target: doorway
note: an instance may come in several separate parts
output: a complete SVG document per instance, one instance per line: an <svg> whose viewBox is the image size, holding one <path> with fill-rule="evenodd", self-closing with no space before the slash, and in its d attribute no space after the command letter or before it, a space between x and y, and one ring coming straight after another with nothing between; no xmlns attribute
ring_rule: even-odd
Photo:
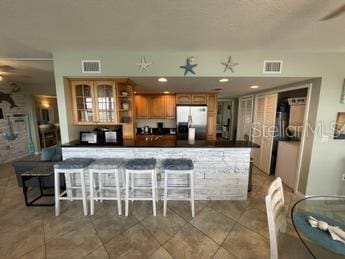
<svg viewBox="0 0 345 259"><path fill-rule="evenodd" d="M35 102L35 110L36 114L37 126L39 138L39 144L41 148L45 148L59 144L61 140L60 131L59 119L58 114L57 101L55 96L36 95L34 98Z"/></svg>

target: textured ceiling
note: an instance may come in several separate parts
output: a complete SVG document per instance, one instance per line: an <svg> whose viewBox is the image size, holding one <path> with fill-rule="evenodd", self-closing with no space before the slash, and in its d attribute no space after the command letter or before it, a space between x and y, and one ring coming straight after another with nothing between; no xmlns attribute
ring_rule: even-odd
<svg viewBox="0 0 345 259"><path fill-rule="evenodd" d="M24 61L2 60L0 58L0 74L4 80L0 81L0 85L7 84L15 82L26 87L35 87L39 88L46 87L51 87L55 85L54 77L53 62L51 61ZM12 69L6 69L2 66L10 66Z"/></svg>
<svg viewBox="0 0 345 259"><path fill-rule="evenodd" d="M165 91L177 92L217 92L222 97L235 97L285 85L303 81L310 78L294 77L231 77L228 83L218 83L218 77L167 77L168 82L164 83L157 82L158 77L133 77L132 79L137 85L135 89L138 93L142 92L157 93L161 93ZM259 89L250 89L251 85L259 85ZM215 87L223 89L219 91L214 91Z"/></svg>
<svg viewBox="0 0 345 259"><path fill-rule="evenodd" d="M342 4L344 0L157 0L54 0L0 0L0 57L51 57L54 51L92 50L103 51L111 50L120 51L229 51L254 50L273 50L345 51L345 15L328 21L320 22L319 19Z"/></svg>

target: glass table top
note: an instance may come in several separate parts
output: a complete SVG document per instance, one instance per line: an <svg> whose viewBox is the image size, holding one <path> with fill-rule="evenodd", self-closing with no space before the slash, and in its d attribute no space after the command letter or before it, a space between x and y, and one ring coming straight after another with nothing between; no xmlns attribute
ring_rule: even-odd
<svg viewBox="0 0 345 259"><path fill-rule="evenodd" d="M322 220L333 226L338 226L345 231L345 197L331 196L316 196L303 199L295 203L291 212L291 217L295 230L305 246L314 257L315 258L345 258L345 244L339 241L334 241L328 231L324 231L318 228L312 228L308 221L308 217L312 216L318 220Z"/></svg>

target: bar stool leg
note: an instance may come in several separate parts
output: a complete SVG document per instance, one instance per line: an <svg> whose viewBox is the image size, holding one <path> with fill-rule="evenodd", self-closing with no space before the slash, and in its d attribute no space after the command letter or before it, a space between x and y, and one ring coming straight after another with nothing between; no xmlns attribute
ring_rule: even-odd
<svg viewBox="0 0 345 259"><path fill-rule="evenodd" d="M73 193L72 182L73 184L72 174L66 173L68 174L65 174L66 183L67 193L67 197L73 197L74 194ZM72 199L68 200L71 202L74 200Z"/></svg>
<svg viewBox="0 0 345 259"><path fill-rule="evenodd" d="M163 215L166 216L167 206L167 202L168 186L168 173L166 170L164 173L164 200L163 211Z"/></svg>
<svg viewBox="0 0 345 259"><path fill-rule="evenodd" d="M55 203L55 216L59 216L60 212L60 198L59 200L60 192L60 178L59 173L56 169L54 172L54 181Z"/></svg>
<svg viewBox="0 0 345 259"><path fill-rule="evenodd" d="M91 169L89 173L90 177L90 214L93 215L94 215L94 192L95 188L94 183L94 173Z"/></svg>
<svg viewBox="0 0 345 259"><path fill-rule="evenodd" d="M126 178L125 183L125 216L128 216L128 212L129 208L128 209L129 203L129 171L126 170L125 173Z"/></svg>
<svg viewBox="0 0 345 259"><path fill-rule="evenodd" d="M159 193L158 184L157 177L158 173L157 175L157 170L155 167L155 181L156 195L156 202L160 201L159 200Z"/></svg>
<svg viewBox="0 0 345 259"><path fill-rule="evenodd" d="M122 184L122 188L126 189L125 188L125 169L122 167L120 168L121 172Z"/></svg>
<svg viewBox="0 0 345 259"><path fill-rule="evenodd" d="M135 192L134 188L134 184L135 176L133 172L131 175L131 189L133 193L133 197L134 196L134 192ZM134 199L132 199L132 204L134 201Z"/></svg>
<svg viewBox="0 0 345 259"><path fill-rule="evenodd" d="M193 171L191 171L190 174L190 194L191 204L192 216L194 219L195 215L195 211L194 196L194 178Z"/></svg>
<svg viewBox="0 0 345 259"><path fill-rule="evenodd" d="M152 189L152 194L153 210L153 216L156 216L156 177L155 170L153 170L151 171L151 175L152 181L151 179Z"/></svg>
<svg viewBox="0 0 345 259"><path fill-rule="evenodd" d="M82 200L83 206L84 216L87 216L88 214L87 202L86 191L85 180L84 176L84 172L82 171L80 172L81 180L82 196Z"/></svg>
<svg viewBox="0 0 345 259"><path fill-rule="evenodd" d="M121 201L120 192L119 177L119 171L117 170L115 170L115 181L116 185L117 199L118 212L120 216L122 214Z"/></svg>
<svg viewBox="0 0 345 259"><path fill-rule="evenodd" d="M103 189L102 186L103 188L102 179L102 174L100 173L98 174L99 184L99 188L100 202L103 202L103 198L102 200L103 196L103 192L102 194Z"/></svg>

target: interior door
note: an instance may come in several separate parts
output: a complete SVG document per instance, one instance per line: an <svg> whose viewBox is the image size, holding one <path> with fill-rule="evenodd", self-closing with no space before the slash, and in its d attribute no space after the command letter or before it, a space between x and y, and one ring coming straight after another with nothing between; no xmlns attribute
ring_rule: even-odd
<svg viewBox="0 0 345 259"><path fill-rule="evenodd" d="M272 157L272 151L275 128L276 109L277 103L277 94L265 95L264 121L263 122L263 130L261 154L260 163L260 169L264 171L265 173L270 174L271 161Z"/></svg>
<svg viewBox="0 0 345 259"><path fill-rule="evenodd" d="M238 121L237 134L236 139L239 140L244 140L246 135L248 135L250 139L251 137L251 129L253 117L253 96L248 96L250 97L245 97L239 98L239 102Z"/></svg>
<svg viewBox="0 0 345 259"><path fill-rule="evenodd" d="M258 145L260 145L260 148L256 148L252 149L252 156L254 165L261 169L261 157L262 145L263 125L264 121L265 101L265 97L266 96L262 95L260 96L256 96L255 101L255 111L252 129L252 142Z"/></svg>

